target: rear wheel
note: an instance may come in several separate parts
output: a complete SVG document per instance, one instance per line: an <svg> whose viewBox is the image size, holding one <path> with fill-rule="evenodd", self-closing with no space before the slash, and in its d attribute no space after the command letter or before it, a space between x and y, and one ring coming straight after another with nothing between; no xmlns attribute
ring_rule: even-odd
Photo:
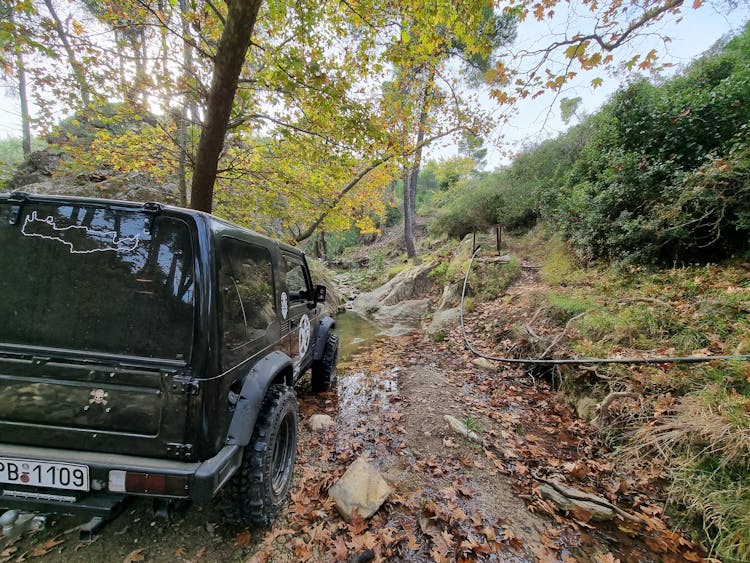
<svg viewBox="0 0 750 563"><path fill-rule="evenodd" d="M321 359L314 362L312 366L312 372L311 376L312 388L313 392L320 392L328 390L335 384L336 378L336 367L338 355L338 335L329 333L323 355Z"/></svg>
<svg viewBox="0 0 750 563"><path fill-rule="evenodd" d="M223 495L225 512L231 523L259 528L267 526L275 519L285 501L291 484L296 455L298 415L296 398L292 389L284 385L274 385L268 391L257 420L251 441L244 449L242 464L225 488Z"/></svg>

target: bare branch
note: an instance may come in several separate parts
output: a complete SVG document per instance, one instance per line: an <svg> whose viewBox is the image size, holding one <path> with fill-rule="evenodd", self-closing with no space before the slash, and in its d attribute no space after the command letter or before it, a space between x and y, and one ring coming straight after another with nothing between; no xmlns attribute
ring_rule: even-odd
<svg viewBox="0 0 750 563"><path fill-rule="evenodd" d="M350 191L356 187L369 173L388 161L398 157L405 157L409 156L438 139L452 134L462 129L464 126L458 126L424 140L407 151L403 153L395 153L376 159L363 169L348 183L342 189L332 200L328 205L310 225L295 238L298 243L310 237L320 225Z"/></svg>

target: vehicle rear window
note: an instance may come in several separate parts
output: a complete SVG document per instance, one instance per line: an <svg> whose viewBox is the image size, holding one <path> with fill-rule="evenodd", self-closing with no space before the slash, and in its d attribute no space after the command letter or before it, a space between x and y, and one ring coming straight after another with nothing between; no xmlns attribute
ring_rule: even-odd
<svg viewBox="0 0 750 563"><path fill-rule="evenodd" d="M184 221L171 217L138 211L85 205L24 203L16 220L12 204L2 203L0 209L0 343L90 351L110 354L172 359L188 359L192 347L194 304L194 262L189 230Z"/></svg>

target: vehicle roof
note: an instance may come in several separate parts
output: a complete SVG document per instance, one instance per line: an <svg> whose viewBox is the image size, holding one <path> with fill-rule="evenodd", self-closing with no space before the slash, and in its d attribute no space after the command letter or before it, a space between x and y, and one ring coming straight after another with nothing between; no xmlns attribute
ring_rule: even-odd
<svg viewBox="0 0 750 563"><path fill-rule="evenodd" d="M120 200L73 196L49 194L31 194L20 191L9 193L0 193L0 202L42 202L78 204L106 207L114 207L136 211L140 210L146 212L167 212L174 215L191 216L205 223L212 231L227 233L236 232L262 239L271 244L276 245L283 250L298 254L303 254L301 249L254 231L201 211L155 202L137 202Z"/></svg>

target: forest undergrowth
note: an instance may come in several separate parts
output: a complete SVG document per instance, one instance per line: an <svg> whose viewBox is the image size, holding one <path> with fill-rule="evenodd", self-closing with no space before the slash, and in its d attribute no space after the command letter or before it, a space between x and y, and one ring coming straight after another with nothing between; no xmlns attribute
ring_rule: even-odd
<svg viewBox="0 0 750 563"><path fill-rule="evenodd" d="M562 241L537 229L519 239L509 241L509 252L519 258L524 272L519 281L494 299L471 305L477 310L468 317L484 320L478 347L490 355L508 357L628 357L703 356L746 354L750 352L750 262L739 260L713 264L658 268L614 266L579 266ZM641 485L656 495L654 499L677 524L707 546L710 556L729 562L750 560L750 493L748 475L750 463L750 362L739 360L689 364L558 366L551 370L537 370L531 375L546 379L566 395L580 418L591 423L612 452L607 459L619 466L629 467L640 475ZM479 288L486 282L479 273L473 284Z"/></svg>

